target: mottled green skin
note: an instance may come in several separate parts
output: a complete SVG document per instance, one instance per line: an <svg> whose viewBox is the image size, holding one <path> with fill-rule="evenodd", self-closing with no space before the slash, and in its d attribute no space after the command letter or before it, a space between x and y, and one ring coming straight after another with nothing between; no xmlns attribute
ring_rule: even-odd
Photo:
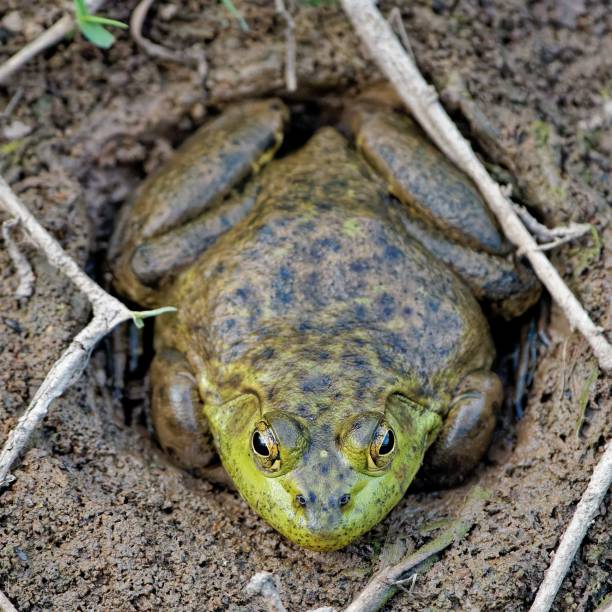
<svg viewBox="0 0 612 612"><path fill-rule="evenodd" d="M404 494L428 451L422 479L447 484L460 480L476 465L491 439L502 391L500 381L490 370L494 352L488 326L471 292L506 316L513 316L537 299L538 287L531 275L508 256L508 247L473 186L444 159L408 119L360 101L345 112L344 125L354 132L359 154L335 129L323 128L298 152L273 162L289 112L279 100L262 100L233 106L198 131L157 174L149 178L122 213L108 253L117 289L142 305L178 305L178 315L160 318L156 324L156 354L152 369L152 419L161 445L182 467L204 470L213 455L210 433L225 467L242 496L270 524L298 544L325 551L342 547L380 521ZM253 431L263 431L280 456L274 462L275 471L254 451ZM374 452L388 427L395 433L394 451L382 458Z"/></svg>
<svg viewBox="0 0 612 612"><path fill-rule="evenodd" d="M195 376L211 428L224 465L244 498L264 519L289 538L312 549L340 548L379 522L402 497L443 421L456 384L470 371L490 368L494 352L486 320L466 285L407 235L401 226L391 221L381 184L336 131L328 128L318 132L303 149L287 158L270 164L261 175L262 192L250 213L225 234L182 274L161 301L179 306L178 315L157 321L157 349L172 348L185 355ZM363 453L348 450L346 440L359 431L368 439L382 416L397 434L397 453L387 469L369 474ZM279 424L276 432L285 451L280 474L270 478L256 466L250 441L255 423L267 415ZM351 502L341 508L338 499L350 492ZM303 508L294 499L299 492L309 501Z"/></svg>

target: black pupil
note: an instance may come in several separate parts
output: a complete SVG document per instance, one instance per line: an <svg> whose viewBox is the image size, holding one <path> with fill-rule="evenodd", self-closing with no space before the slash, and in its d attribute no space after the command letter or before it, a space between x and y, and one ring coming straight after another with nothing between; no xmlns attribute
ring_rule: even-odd
<svg viewBox="0 0 612 612"><path fill-rule="evenodd" d="M260 432L256 431L253 435L253 447L255 451L258 455L265 456L265 457L269 456L270 452L267 446L264 442L260 433Z"/></svg>
<svg viewBox="0 0 612 612"><path fill-rule="evenodd" d="M379 451L379 455L385 455L389 453L393 450L394 444L394 435L392 430L388 429L382 442Z"/></svg>

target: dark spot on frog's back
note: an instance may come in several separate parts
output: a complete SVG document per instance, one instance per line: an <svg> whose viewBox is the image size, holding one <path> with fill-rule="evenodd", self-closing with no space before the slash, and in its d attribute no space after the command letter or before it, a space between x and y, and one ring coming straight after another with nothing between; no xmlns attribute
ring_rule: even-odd
<svg viewBox="0 0 612 612"><path fill-rule="evenodd" d="M292 304L293 298L293 292L294 274L288 266L282 265L278 269L272 281L273 299L275 308L284 310L284 309Z"/></svg>
<svg viewBox="0 0 612 612"><path fill-rule="evenodd" d="M266 224L257 229L257 234L258 238L261 243L266 244L275 244L276 234L274 228L270 224Z"/></svg>
<svg viewBox="0 0 612 612"><path fill-rule="evenodd" d="M427 307L430 312L434 313L438 312L438 311L440 307L440 302L439 300L432 297L430 297L427 302Z"/></svg>
<svg viewBox="0 0 612 612"><path fill-rule="evenodd" d="M317 262L320 261L327 256L330 252L336 253L340 252L342 247L340 242L336 239L332 237L326 237L314 240L310 248L310 255L313 260Z"/></svg>
<svg viewBox="0 0 612 612"><path fill-rule="evenodd" d="M377 313L379 317L383 320L387 320L394 316L395 310L395 300L393 296L389 293L385 292L377 298L376 304L377 308Z"/></svg>
<svg viewBox="0 0 612 612"><path fill-rule="evenodd" d="M399 261L402 257L403 253L397 246L387 244L384 248L383 255L385 260L393 262Z"/></svg>
<svg viewBox="0 0 612 612"><path fill-rule="evenodd" d="M266 347L261 350L256 352L251 359L251 364L255 365L262 361L268 361L274 357L276 353L275 349L272 347Z"/></svg>
<svg viewBox="0 0 612 612"><path fill-rule="evenodd" d="M316 374L308 377L303 380L301 386L302 393L319 393L329 389L332 385L332 381L331 377L327 375Z"/></svg>
<svg viewBox="0 0 612 612"><path fill-rule="evenodd" d="M355 308L355 316L356 320L361 321L365 321L367 318L367 311L366 307L362 304L358 304Z"/></svg>
<svg viewBox="0 0 612 612"><path fill-rule="evenodd" d="M358 258L351 262L349 266L350 271L359 274L366 272L370 269L371 265L370 260L363 258Z"/></svg>

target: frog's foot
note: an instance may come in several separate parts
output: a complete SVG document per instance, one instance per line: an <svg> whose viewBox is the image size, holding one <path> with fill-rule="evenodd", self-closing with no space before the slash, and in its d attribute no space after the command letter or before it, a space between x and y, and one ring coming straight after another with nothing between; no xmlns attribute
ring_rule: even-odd
<svg viewBox="0 0 612 612"><path fill-rule="evenodd" d="M473 183L435 148L414 122L389 109L381 111L366 103L358 103L346 113L346 120L356 135L357 145L373 168L386 181L389 191L403 204L391 207L393 216L403 225L410 236L419 242L437 258L451 267L470 287L478 299L490 303L496 311L508 318L520 314L539 299L540 287L533 273L513 258L510 246L500 232L489 210Z"/></svg>
<svg viewBox="0 0 612 612"><path fill-rule="evenodd" d="M180 270L192 262L220 236L245 216L254 205L258 189L251 184L243 190L237 190L247 177L254 173L271 158L282 141L283 128L288 112L279 100L269 100L235 105L197 131L158 172L147 180L131 202L123 208L109 248L109 258L117 289L140 304L153 305L159 289Z"/></svg>
<svg viewBox="0 0 612 612"><path fill-rule="evenodd" d="M152 419L159 442L164 451L180 466L186 469L200 469L208 467L216 454L212 441L194 377L185 358L179 352L169 349L164 349L156 354L151 367L152 393Z"/></svg>
<svg viewBox="0 0 612 612"><path fill-rule="evenodd" d="M458 386L447 416L439 435L427 454L422 468L419 473L419 481L423 484L447 487L460 482L473 470L487 450L495 427L498 412L503 396L502 384L496 374L488 371L475 371L466 376Z"/></svg>

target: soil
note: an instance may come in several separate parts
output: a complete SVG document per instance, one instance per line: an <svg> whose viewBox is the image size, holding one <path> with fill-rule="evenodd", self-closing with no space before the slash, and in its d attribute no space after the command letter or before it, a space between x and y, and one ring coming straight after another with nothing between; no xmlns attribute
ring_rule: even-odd
<svg viewBox="0 0 612 612"><path fill-rule="evenodd" d="M234 492L191 476L172 466L158 449L149 429L139 388L127 410L110 382L108 345L99 348L80 380L55 404L15 473L16 481L2 493L0 509L0 588L20 610L260 610L263 603L248 598L244 587L256 571L273 571L289 611L347 604L379 566L426 542L438 527L455 518L464 498L476 483L489 493L472 531L417 578L414 587L390 600L387 610L526 610L612 429L610 386L587 346L553 306L545 325L551 343L541 345L520 421L508 406L488 457L469 481L455 489L409 494L379 526L343 551L311 553L285 540L258 518ZM102 51L76 36L39 56L0 89L0 109L20 94L11 116L0 117L0 171L41 221L81 265L104 283L103 256L116 211L136 186L218 105L240 97L283 93L284 26L269 0L237 1L251 29L245 34L220 4L206 0L156 3L145 22L144 35L173 49L205 48L210 71L204 85L192 68L148 58L123 32L109 51ZM574 221L593 223L604 248L600 250L590 237L557 250L552 259L595 320L610 330L610 230L612 122L600 114L612 91L612 13L606 0L490 1L415 1L401 11L415 57L427 77L443 92L442 99L499 179L513 184L515 196L549 226ZM5 250L0 250L0 440L4 440L56 358L89 317L88 302L24 240L19 240L38 278L30 300L14 299L17 277ZM379 79L338 7L296 8L299 92L291 97L298 115L302 100L354 90ZM612 591L611 501L607 496L556 599L554 610L595 610ZM0 7L0 62L63 15L64 2L3 0ZM136 1L105 4L104 14L127 22ZM502 354L508 350L508 325L495 324Z"/></svg>

